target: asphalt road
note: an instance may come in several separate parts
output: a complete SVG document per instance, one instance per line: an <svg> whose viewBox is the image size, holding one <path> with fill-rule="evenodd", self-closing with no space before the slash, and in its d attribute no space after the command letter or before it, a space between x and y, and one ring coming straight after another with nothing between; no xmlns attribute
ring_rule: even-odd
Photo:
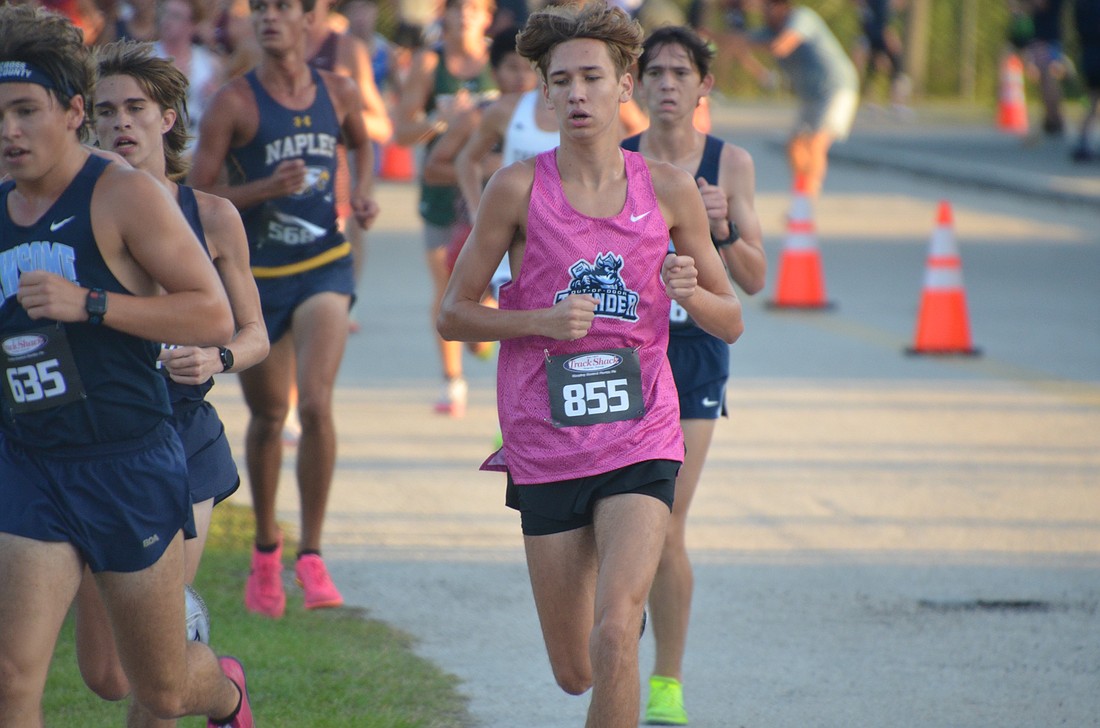
<svg viewBox="0 0 1100 728"><path fill-rule="evenodd" d="M862 118L847 153L838 155L815 213L829 296L838 305L829 312L775 312L764 307L772 288L746 301L746 335L734 346L729 421L721 421L688 527L697 585L685 670L685 696L695 728L840 726L945 727L1100 725L1100 212L1090 202L983 182L963 174L991 161L972 156L1001 149L1000 170L1013 165L1012 145L949 121L893 128L893 122ZM338 385L339 460L326 534L325 557L348 602L417 637L417 650L460 678L477 726L558 728L582 726L588 697L568 697L555 687L544 653L524 564L518 517L503 505L503 479L477 470L496 434L493 366L467 358L472 405L462 421L432 415L440 377L427 314L429 296L412 186L387 184L377 191L384 211L374 232L357 311L363 332L351 338ZM974 338L982 357L912 357L902 351L912 340L928 244L940 199L952 202ZM774 281L790 196L781 144L789 112L770 106L719 113L715 130L748 148L756 160L758 199ZM213 393L242 464L245 415L235 380L223 377ZM1059 167L1050 148L1048 162L1032 169L1036 187L1057 177L1076 191L1091 189L1097 173ZM297 523L292 452L283 473L279 515ZM903 167L892 152L902 150L960 172L955 178ZM653 661L649 636L642 644L643 676ZM983 139L985 145L957 145L959 134ZM292 586L289 609L302 608Z"/></svg>

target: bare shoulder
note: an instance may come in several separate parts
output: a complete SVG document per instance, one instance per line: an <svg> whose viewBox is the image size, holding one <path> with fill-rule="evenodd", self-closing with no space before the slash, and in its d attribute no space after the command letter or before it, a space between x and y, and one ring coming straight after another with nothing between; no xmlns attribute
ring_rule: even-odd
<svg viewBox="0 0 1100 728"><path fill-rule="evenodd" d="M725 143L722 150L719 167L719 183L728 195L741 197L742 199L751 200L754 194L755 182L755 170L753 158L748 151L740 147L729 143Z"/></svg>
<svg viewBox="0 0 1100 728"><path fill-rule="evenodd" d="M213 260L228 254L232 256L236 243L243 242L247 245L242 222L237 208L226 198L198 190L194 190L200 220L210 256Z"/></svg>
<svg viewBox="0 0 1100 728"><path fill-rule="evenodd" d="M215 231L233 223L240 223L240 215L235 206L226 198L196 189L194 191L199 213L199 217L205 231Z"/></svg>
<svg viewBox="0 0 1100 728"><path fill-rule="evenodd" d="M692 176L687 172L673 164L661 161L645 158L654 188L659 200L663 200L667 198L682 194L686 191L695 192L697 187Z"/></svg>
<svg viewBox="0 0 1100 728"><path fill-rule="evenodd" d="M204 114L200 125L200 140L204 129L216 129L223 133L242 134L258 121L259 110L254 93L248 81L243 77L236 77L221 87L210 100L208 108L215 109L217 113Z"/></svg>
<svg viewBox="0 0 1100 728"><path fill-rule="evenodd" d="M535 157L513 163L500 169L493 175L491 182L494 186L503 188L519 196L524 196L528 194L533 183L535 168Z"/></svg>
<svg viewBox="0 0 1100 728"><path fill-rule="evenodd" d="M355 82L349 76L334 71L330 71L322 69L317 70L327 89L330 94L342 94L347 93L348 89L357 90Z"/></svg>
<svg viewBox="0 0 1100 728"><path fill-rule="evenodd" d="M359 63L360 59L365 56L369 57L369 48L365 41L350 33L346 32L339 32L337 39L337 57L345 66L350 67Z"/></svg>
<svg viewBox="0 0 1100 728"><path fill-rule="evenodd" d="M215 92L210 103L210 108L217 108L220 115L232 110L243 108L247 105L255 103L251 87L244 76L238 76L225 84Z"/></svg>
<svg viewBox="0 0 1100 728"><path fill-rule="evenodd" d="M93 200L101 195L113 204L120 199L124 200L133 195L131 204L120 207L119 211L141 209L152 200L154 205L167 198L167 190L149 173L132 167L124 161L115 161L112 155L98 155L109 159L113 162L106 166L100 178L100 183L96 185Z"/></svg>
<svg viewBox="0 0 1100 728"><path fill-rule="evenodd" d="M339 105L345 109L350 108L355 102L361 98L359 86L354 79L349 76L325 70L319 70L320 76L330 97L337 101Z"/></svg>
<svg viewBox="0 0 1100 728"><path fill-rule="evenodd" d="M728 142L724 142L721 154L720 161L721 167L726 168L735 173L753 169L754 164L752 156L748 151L741 147Z"/></svg>
<svg viewBox="0 0 1100 728"><path fill-rule="evenodd" d="M100 157L127 167L131 166L125 158L116 153L97 146L84 145L88 152L94 156Z"/></svg>
<svg viewBox="0 0 1100 728"><path fill-rule="evenodd" d="M492 175L485 189L480 210L492 210L502 214L513 215L518 219L526 219L527 204L533 185L535 165L535 158L516 162L500 169Z"/></svg>
<svg viewBox="0 0 1100 728"><path fill-rule="evenodd" d="M156 241L162 229L170 227L175 204L164 185L147 172L119 163L109 163L96 183L92 194L90 212L97 241L104 256L112 259L120 246ZM141 214L133 214L136 209Z"/></svg>

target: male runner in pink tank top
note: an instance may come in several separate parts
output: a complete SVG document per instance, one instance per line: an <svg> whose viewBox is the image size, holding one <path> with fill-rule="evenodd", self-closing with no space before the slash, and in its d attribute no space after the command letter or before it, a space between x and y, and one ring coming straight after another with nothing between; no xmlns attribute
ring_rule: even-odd
<svg viewBox="0 0 1100 728"><path fill-rule="evenodd" d="M588 726L635 728L639 715L638 634L672 505L675 476L684 455L677 399L666 356L669 298L677 300L704 329L732 344L743 330L740 306L710 239L706 212L694 181L685 171L619 149L618 109L632 97L633 80L626 70L638 56L643 35L639 24L599 1L579 8L550 8L532 15L517 41L517 50L539 68L544 96L557 114L561 130L560 148L501 169L487 186L472 235L458 258L437 322L442 336L453 341L501 341L497 398L505 445L483 467L508 471L508 504L519 510L534 596L551 665L560 687L573 695L593 689ZM499 310L481 305L481 296L504 253L509 252L513 281L502 288ZM680 255L665 256L670 235Z"/></svg>

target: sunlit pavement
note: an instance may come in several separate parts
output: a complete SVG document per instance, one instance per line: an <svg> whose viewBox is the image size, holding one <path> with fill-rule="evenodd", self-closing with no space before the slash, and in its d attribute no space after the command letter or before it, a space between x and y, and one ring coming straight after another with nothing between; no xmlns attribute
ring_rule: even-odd
<svg viewBox="0 0 1100 728"><path fill-rule="evenodd" d="M720 422L688 528L697 586L685 671L685 695L693 726L1096 726L1100 709L1100 414L1100 213L1078 202L991 192L978 183L912 175L891 167L837 161L815 212L830 296L838 305L829 312L777 312L764 308L770 288L746 302L747 333L734 347L729 420ZM553 685L526 578L517 514L503 506L503 478L476 470L496 436L493 365L466 357L472 399L466 419L452 420L431 413L439 389L438 362L429 328L427 280L412 185L381 184L377 192L384 211L374 232L356 313L363 332L350 338L337 392L339 459L325 538L325 555L347 602L418 637L418 650L460 678L478 726L581 726L588 698L570 698ZM978 357L908 357L929 234L939 198L953 201ZM774 278L789 196L781 145L790 110L763 106L715 115L720 134L749 148L757 162L758 201ZM223 376L213 393L242 466L245 414L235 378ZM288 450L279 500L281 517L296 525L295 452ZM865 124L865 151L890 132L873 119ZM652 641L643 639L642 674L652 665ZM291 587L290 609L301 608L300 595ZM247 487L234 500L248 503Z"/></svg>

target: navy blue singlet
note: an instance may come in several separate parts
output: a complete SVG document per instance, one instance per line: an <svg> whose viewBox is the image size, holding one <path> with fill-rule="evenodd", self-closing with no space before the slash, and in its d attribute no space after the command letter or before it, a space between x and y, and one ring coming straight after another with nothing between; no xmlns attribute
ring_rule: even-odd
<svg viewBox="0 0 1100 728"><path fill-rule="evenodd" d="M697 180L700 176L710 184L717 186L721 153L724 144L723 140L707 134L703 153L698 168L693 178ZM710 336L697 325L686 313L683 321L670 321L670 336ZM621 141L621 147L630 151L639 151L641 133Z"/></svg>
<svg viewBox="0 0 1100 728"><path fill-rule="evenodd" d="M32 320L16 299L21 272L46 269L86 288L99 287L109 292L129 293L105 264L93 234L90 212L93 189L110 161L91 155L75 178L48 211L30 227L14 224L8 212L8 199L15 182L0 184L0 351L1 435L27 447L49 449L136 439L153 430L171 411L163 377L154 369L160 345L112 329L84 322L61 324L50 320Z"/></svg>
<svg viewBox="0 0 1100 728"><path fill-rule="evenodd" d="M254 267L277 267L307 260L343 243L344 239L338 228L333 186L336 170L336 150L340 129L334 108L319 72L311 68L316 94L313 102L307 109L293 110L282 106L268 94L253 70L245 76L254 94L259 114L259 127L254 138L246 144L230 150L229 161L231 183L240 183L271 176L280 162L287 159L303 159L307 166L306 183L302 190L292 195L265 202L241 211L250 247L251 262Z"/></svg>
<svg viewBox="0 0 1100 728"><path fill-rule="evenodd" d="M170 400L174 406L178 403L203 401L206 395L214 385L214 381L212 377L205 382L197 385L183 384L173 381L168 375L167 369L161 367L167 386ZM182 213L205 250L209 253L209 247L207 243L199 214L198 204L194 190L190 186L178 185L178 203Z"/></svg>

